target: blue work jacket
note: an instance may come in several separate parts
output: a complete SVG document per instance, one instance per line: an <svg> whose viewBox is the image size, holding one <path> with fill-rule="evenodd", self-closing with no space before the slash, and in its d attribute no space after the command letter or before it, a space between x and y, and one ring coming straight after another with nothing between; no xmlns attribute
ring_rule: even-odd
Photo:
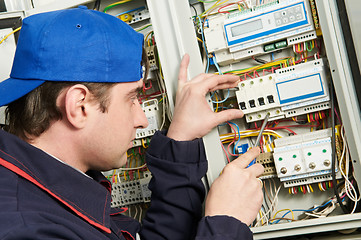
<svg viewBox="0 0 361 240"><path fill-rule="evenodd" d="M141 225L136 221L122 214L124 209L110 207L111 197L111 184L99 171L88 171L86 176L69 166L60 162L41 150L29 144L13 135L0 130L0 239L136 239L136 233L143 239L195 239L199 240L212 239L252 239L252 233L246 225L231 217L224 216L202 217L202 204L205 193L201 179L207 169L203 143L201 139L187 142L178 142L168 138L158 131L153 138L151 145L147 153L147 164L153 176L149 186L152 192L151 205Z"/></svg>

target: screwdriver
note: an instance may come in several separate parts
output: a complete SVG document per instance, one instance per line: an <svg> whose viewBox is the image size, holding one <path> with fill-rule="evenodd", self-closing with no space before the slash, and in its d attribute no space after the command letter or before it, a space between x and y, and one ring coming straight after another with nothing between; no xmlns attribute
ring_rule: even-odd
<svg viewBox="0 0 361 240"><path fill-rule="evenodd" d="M255 143L254 147L256 147L260 145L260 141L264 130L268 121L269 117L269 115L271 114L267 113L265 118L263 122L260 130ZM256 163L256 157L247 167L247 168L251 166Z"/></svg>

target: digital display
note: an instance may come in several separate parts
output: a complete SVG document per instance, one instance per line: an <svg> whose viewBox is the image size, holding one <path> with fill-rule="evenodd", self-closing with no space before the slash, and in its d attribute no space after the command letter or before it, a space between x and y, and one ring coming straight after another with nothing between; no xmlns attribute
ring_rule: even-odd
<svg viewBox="0 0 361 240"><path fill-rule="evenodd" d="M232 37L236 37L240 35L242 35L246 33L250 33L261 29L263 28L262 21L261 19L257 19L259 20L252 21L244 24L240 24L231 28L230 30L231 30Z"/></svg>

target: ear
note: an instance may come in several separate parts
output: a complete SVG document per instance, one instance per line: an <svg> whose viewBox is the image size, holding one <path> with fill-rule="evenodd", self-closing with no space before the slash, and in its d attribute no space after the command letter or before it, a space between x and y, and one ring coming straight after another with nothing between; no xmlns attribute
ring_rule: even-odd
<svg viewBox="0 0 361 240"><path fill-rule="evenodd" d="M65 114L70 124L75 128L79 129L84 127L89 116L90 110L96 106L92 103L91 98L92 100L92 95L87 87L81 84L76 84L66 90L64 98L65 103L64 108L65 106Z"/></svg>

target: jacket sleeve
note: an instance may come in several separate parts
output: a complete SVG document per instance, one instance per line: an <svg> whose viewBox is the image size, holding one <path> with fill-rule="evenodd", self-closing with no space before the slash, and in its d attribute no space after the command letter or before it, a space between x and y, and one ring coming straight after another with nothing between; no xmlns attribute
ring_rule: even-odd
<svg viewBox="0 0 361 240"><path fill-rule="evenodd" d="M166 239L179 240L193 239L200 240L246 240L253 239L252 233L247 225L232 217L224 216L202 217L202 205L205 194L205 190L201 178L206 174L207 168L207 164L203 142L201 139L190 141L179 142L166 137L160 131L153 136L151 144L147 153L147 164L153 176L148 188L152 191L151 205L143 221L143 225L140 234L142 240Z"/></svg>
<svg viewBox="0 0 361 240"><path fill-rule="evenodd" d="M156 132L152 139L151 144L147 152L146 159L148 167L152 173L152 179L148 187L152 191L151 204L143 221L140 234L142 240L165 239L177 240L194 239L198 223L200 221L202 213L202 203L204 199L205 193L204 187L201 179L205 174L207 170L207 163L203 143L201 139L190 141L175 141L165 136L160 132Z"/></svg>
<svg viewBox="0 0 361 240"><path fill-rule="evenodd" d="M211 217L205 217L199 222L196 240L253 240L253 235L248 226L240 221L232 217L226 216L213 216Z"/></svg>

